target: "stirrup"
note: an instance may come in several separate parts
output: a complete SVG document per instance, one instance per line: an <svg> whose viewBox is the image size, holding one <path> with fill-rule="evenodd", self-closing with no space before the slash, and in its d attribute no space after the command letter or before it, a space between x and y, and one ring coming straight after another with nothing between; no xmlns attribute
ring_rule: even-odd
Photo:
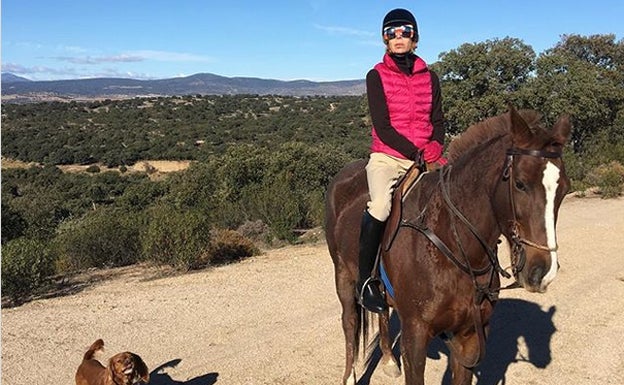
<svg viewBox="0 0 624 385"><path fill-rule="evenodd" d="M377 290L379 295L371 298L375 300L379 300L377 304L367 304L372 306L367 306L364 302L364 294L367 288L372 284L378 284L382 281L378 278L372 276L367 279L364 282L356 291L358 304L367 310L376 313L381 313L388 309L388 305L383 297L384 293L378 286L374 286L376 289L369 289L372 291Z"/></svg>

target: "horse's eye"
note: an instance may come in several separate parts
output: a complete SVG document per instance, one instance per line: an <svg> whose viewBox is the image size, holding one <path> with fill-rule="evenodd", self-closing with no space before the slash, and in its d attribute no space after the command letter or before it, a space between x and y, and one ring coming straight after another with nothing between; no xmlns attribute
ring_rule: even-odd
<svg viewBox="0 0 624 385"><path fill-rule="evenodd" d="M519 180L515 180L515 187L520 191L527 191L527 187L523 182Z"/></svg>

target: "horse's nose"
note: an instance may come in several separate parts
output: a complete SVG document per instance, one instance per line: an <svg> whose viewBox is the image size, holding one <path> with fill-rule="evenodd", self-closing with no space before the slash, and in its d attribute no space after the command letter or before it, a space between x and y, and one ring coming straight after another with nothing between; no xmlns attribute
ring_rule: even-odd
<svg viewBox="0 0 624 385"><path fill-rule="evenodd" d="M530 286L535 287L539 287L541 284L542 278L544 277L545 273L545 269L541 266L535 266L531 271L528 278L529 284Z"/></svg>

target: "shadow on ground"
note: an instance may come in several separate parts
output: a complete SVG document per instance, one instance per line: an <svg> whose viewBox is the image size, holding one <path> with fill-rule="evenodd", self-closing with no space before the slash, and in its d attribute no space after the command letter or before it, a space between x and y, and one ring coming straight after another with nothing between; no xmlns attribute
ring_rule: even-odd
<svg viewBox="0 0 624 385"><path fill-rule="evenodd" d="M183 360L179 359L175 359L159 366L150 373L150 379L149 384L152 385L212 385L216 383L218 378L218 373L213 372L184 381L174 380L166 371L167 368L174 368Z"/></svg>
<svg viewBox="0 0 624 385"><path fill-rule="evenodd" d="M552 337L556 331L553 321L555 310L554 306L544 312L538 304L520 299L500 299L497 304L491 322L490 334L487 341L485 357L478 367L474 371L477 381L476 385L488 385L505 384L507 370L512 364L522 362L527 363L541 369L546 368L552 361L550 343ZM435 360L445 359L448 363L449 350L445 344L440 338L436 338L430 345L428 351L428 358ZM381 358L381 351L377 347L372 354L370 365L357 385L369 385L371 377ZM390 333L393 340L400 331L400 324L397 314L393 313L391 317ZM451 385L451 372L447 366L441 385ZM400 352L399 341L393 348L394 355L399 358ZM524 342L525 348L518 350L520 340Z"/></svg>

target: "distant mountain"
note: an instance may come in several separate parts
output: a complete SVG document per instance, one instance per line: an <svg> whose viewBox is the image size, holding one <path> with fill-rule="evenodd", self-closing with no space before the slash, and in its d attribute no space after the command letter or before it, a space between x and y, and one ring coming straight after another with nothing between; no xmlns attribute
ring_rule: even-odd
<svg viewBox="0 0 624 385"><path fill-rule="evenodd" d="M4 71L1 75L1 83L5 83L24 82L29 82L32 80L15 75L11 73L4 73Z"/></svg>
<svg viewBox="0 0 624 385"><path fill-rule="evenodd" d="M7 73L2 73L2 99L6 99L39 100L52 97L75 99L92 98L120 98L142 96L176 96L202 94L214 95L227 94L242 94L308 96L360 95L365 94L365 80L356 80L325 82L316 82L304 80L286 81L246 77L225 77L208 73L202 73L184 77L154 80L143 80L120 78L102 78L47 81L32 81Z"/></svg>

